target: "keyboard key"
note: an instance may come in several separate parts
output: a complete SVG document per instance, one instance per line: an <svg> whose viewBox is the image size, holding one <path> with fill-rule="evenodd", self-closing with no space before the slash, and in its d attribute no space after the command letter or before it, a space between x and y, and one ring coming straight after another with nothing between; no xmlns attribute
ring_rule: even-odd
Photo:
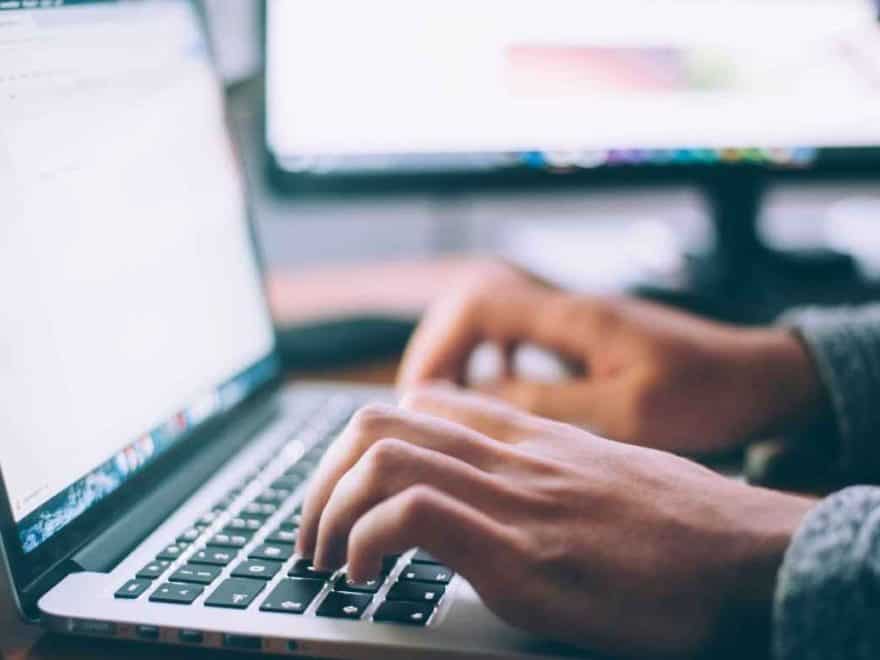
<svg viewBox="0 0 880 660"><path fill-rule="evenodd" d="M197 520L196 525L203 525L207 527L212 525L216 521L219 516L219 512L211 511L204 514Z"/></svg>
<svg viewBox="0 0 880 660"><path fill-rule="evenodd" d="M195 585L166 583L152 593L149 600L153 602L157 602L177 604L190 604L203 593L203 587Z"/></svg>
<svg viewBox="0 0 880 660"><path fill-rule="evenodd" d="M412 563L435 564L443 564L439 561L427 552L421 549L419 549L412 558Z"/></svg>
<svg viewBox="0 0 880 660"><path fill-rule="evenodd" d="M454 574L451 570L444 566L435 564L410 564L401 573L399 579L402 581L417 581L438 583L445 584L449 583Z"/></svg>
<svg viewBox="0 0 880 660"><path fill-rule="evenodd" d="M302 614L308 607L311 602L323 587L324 581L308 579L285 579L280 582L265 600L260 609L264 611L294 614Z"/></svg>
<svg viewBox="0 0 880 660"><path fill-rule="evenodd" d="M296 540L297 536L297 532L284 530L279 528L266 538L266 541L271 543L288 544L293 544Z"/></svg>
<svg viewBox="0 0 880 660"><path fill-rule="evenodd" d="M205 606L239 609L246 609L258 594L265 588L265 582L261 580L253 580L238 578L230 578L221 583L219 587L211 594L205 602Z"/></svg>
<svg viewBox="0 0 880 660"><path fill-rule="evenodd" d="M156 556L157 560L164 560L173 561L180 557L188 546L188 544L182 543L176 543L168 546Z"/></svg>
<svg viewBox="0 0 880 660"><path fill-rule="evenodd" d="M281 567L279 562L250 559L242 562L233 570L232 575L234 577L253 578L267 580L271 580Z"/></svg>
<svg viewBox="0 0 880 660"><path fill-rule="evenodd" d="M169 577L169 581L208 585L219 576L221 572L221 568L216 566L204 565L187 564L176 571Z"/></svg>
<svg viewBox="0 0 880 660"><path fill-rule="evenodd" d="M286 475L279 478L272 482L271 489L285 491L289 495L294 490L300 486L304 481L300 475L293 474L291 475ZM259 497L257 501L261 501Z"/></svg>
<svg viewBox="0 0 880 660"><path fill-rule="evenodd" d="M248 504L239 512L238 517L245 518L266 519L273 515L277 510L277 506L270 504L256 502L252 502Z"/></svg>
<svg viewBox="0 0 880 660"><path fill-rule="evenodd" d="M325 599L319 607L317 611L318 616L337 618L354 619L359 619L371 602L373 596L366 594L345 593L337 592L331 592Z"/></svg>
<svg viewBox="0 0 880 660"><path fill-rule="evenodd" d="M177 538L177 543L191 543L197 539L201 536L201 530L196 527L191 527L180 534Z"/></svg>
<svg viewBox="0 0 880 660"><path fill-rule="evenodd" d="M254 532L258 530L262 527L263 523L260 519L246 519L237 517L229 521L227 525L224 529L228 533L243 532L247 531Z"/></svg>
<svg viewBox="0 0 880 660"><path fill-rule="evenodd" d="M280 525L279 528L286 531L296 531L301 525L302 515L298 513L293 515L290 517L283 520Z"/></svg>
<svg viewBox="0 0 880 660"><path fill-rule="evenodd" d="M277 486L273 485L271 488L266 489L255 501L261 503L273 504L277 505L283 502L292 494L292 490L284 487Z"/></svg>
<svg viewBox="0 0 880 660"><path fill-rule="evenodd" d="M383 557L381 570L383 575L386 575L393 571L397 564L399 560L401 555L398 554L394 555L390 555Z"/></svg>
<svg viewBox="0 0 880 660"><path fill-rule="evenodd" d="M212 537L208 542L208 547L239 548L244 547L249 542L249 537L243 534L237 534L231 535L223 533L219 533Z"/></svg>
<svg viewBox="0 0 880 660"><path fill-rule="evenodd" d="M326 571L320 571L314 568L310 559L301 558L295 561L288 574L289 577L310 578L327 579L331 577L332 572Z"/></svg>
<svg viewBox="0 0 880 660"><path fill-rule="evenodd" d="M190 558L190 562L196 564L205 564L219 566L225 566L231 562L237 555L235 551L217 548L207 548L197 552Z"/></svg>
<svg viewBox="0 0 880 660"><path fill-rule="evenodd" d="M141 579L133 579L126 583L114 594L116 598L125 599L136 599L148 589L149 589L152 584L151 580Z"/></svg>
<svg viewBox="0 0 880 660"><path fill-rule="evenodd" d="M251 559L264 559L278 561L285 561L291 557L293 553L292 546L277 544L271 544L267 543L259 546L249 554Z"/></svg>
<svg viewBox="0 0 880 660"><path fill-rule="evenodd" d="M435 603L439 601L445 592L445 585L434 583L408 582L397 582L389 591L386 597L387 601L397 601L424 602Z"/></svg>
<svg viewBox="0 0 880 660"><path fill-rule="evenodd" d="M160 577L171 564L172 562L168 560L157 560L147 565L138 572L136 577L140 579L146 579L151 580Z"/></svg>
<svg viewBox="0 0 880 660"><path fill-rule="evenodd" d="M334 587L334 591L358 592L371 594L377 592L382 585L383 581L378 579L372 579L362 583L355 583L348 580L346 575L340 575L335 582Z"/></svg>
<svg viewBox="0 0 880 660"><path fill-rule="evenodd" d="M308 460L305 457L288 469L285 473L285 477L292 479L296 479L303 481L308 478L315 468L317 464L316 462Z"/></svg>
<svg viewBox="0 0 880 660"><path fill-rule="evenodd" d="M227 526L221 530L220 534L235 538L236 537L244 537L249 541L253 536L257 530L245 529L236 529L230 526Z"/></svg>
<svg viewBox="0 0 880 660"><path fill-rule="evenodd" d="M426 625L433 613L435 608L431 605L405 602L384 602L376 611L372 619L377 622L389 622L417 626L422 626Z"/></svg>

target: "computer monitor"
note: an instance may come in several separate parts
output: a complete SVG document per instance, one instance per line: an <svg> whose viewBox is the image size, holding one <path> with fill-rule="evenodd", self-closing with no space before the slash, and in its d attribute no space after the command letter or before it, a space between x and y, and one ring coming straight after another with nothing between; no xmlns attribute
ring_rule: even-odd
<svg viewBox="0 0 880 660"><path fill-rule="evenodd" d="M267 144L274 170L282 183L306 189L335 188L337 184L452 183L468 189L491 183L545 182L552 179L617 181L684 176L742 166L774 172L864 171L880 164L880 40L874 3L869 0L736 0L545 0L541 2L446 0L438 2L315 0L267 0Z"/></svg>

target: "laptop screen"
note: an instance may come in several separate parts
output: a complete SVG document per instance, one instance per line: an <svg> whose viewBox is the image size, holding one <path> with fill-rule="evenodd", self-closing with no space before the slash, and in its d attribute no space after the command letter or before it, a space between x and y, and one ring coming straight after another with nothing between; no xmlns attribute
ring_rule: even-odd
<svg viewBox="0 0 880 660"><path fill-rule="evenodd" d="M175 445L184 442L195 427L237 403L274 376L273 333L247 223L243 183L225 123L222 92L215 78L197 18L189 3L179 1L70 3L0 1L0 278L3 294L0 309L0 465L23 550L30 553Z"/></svg>

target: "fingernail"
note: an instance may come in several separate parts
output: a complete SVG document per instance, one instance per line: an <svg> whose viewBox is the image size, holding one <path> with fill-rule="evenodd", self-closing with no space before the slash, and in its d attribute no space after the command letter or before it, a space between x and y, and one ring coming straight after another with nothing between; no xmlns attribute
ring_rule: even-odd
<svg viewBox="0 0 880 660"><path fill-rule="evenodd" d="M354 570L350 564L347 570L348 579L352 582L362 584L367 582L372 579L378 579L380 571L378 570L362 570L357 566Z"/></svg>
<svg viewBox="0 0 880 660"><path fill-rule="evenodd" d="M321 551L315 551L312 562L315 568L322 571L332 571L334 570L339 566L332 561L332 557L327 554L327 552Z"/></svg>

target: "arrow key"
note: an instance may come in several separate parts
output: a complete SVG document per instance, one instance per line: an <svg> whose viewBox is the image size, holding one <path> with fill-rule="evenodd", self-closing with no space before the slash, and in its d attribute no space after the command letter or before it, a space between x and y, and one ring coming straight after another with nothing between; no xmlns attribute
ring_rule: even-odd
<svg viewBox="0 0 880 660"><path fill-rule="evenodd" d="M389 622L417 626L425 626L432 615L434 611L434 606L423 604L403 602L384 602L374 614L373 620L377 622Z"/></svg>
<svg viewBox="0 0 880 660"><path fill-rule="evenodd" d="M359 619L372 600L372 596L367 594L359 594L339 592L331 592L316 611L318 616L349 619Z"/></svg>
<svg viewBox="0 0 880 660"><path fill-rule="evenodd" d="M399 577L399 581L412 581L429 582L441 584L448 584L454 575L450 569L442 565L434 564L422 564L414 563L406 567L401 573Z"/></svg>
<svg viewBox="0 0 880 660"><path fill-rule="evenodd" d="M157 602L188 605L192 603L196 598L202 594L203 588L199 586L190 584L180 584L166 583L157 588L151 595L149 600L153 602Z"/></svg>

